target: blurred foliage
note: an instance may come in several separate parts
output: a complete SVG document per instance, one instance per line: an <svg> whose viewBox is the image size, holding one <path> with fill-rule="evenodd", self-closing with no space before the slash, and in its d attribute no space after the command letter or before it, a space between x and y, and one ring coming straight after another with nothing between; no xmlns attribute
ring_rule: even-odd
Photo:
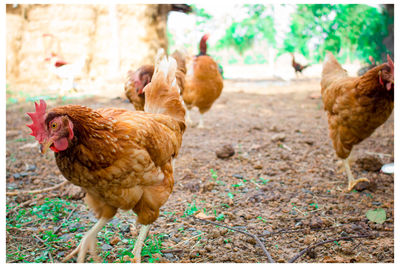
<svg viewBox="0 0 400 267"><path fill-rule="evenodd" d="M198 26L205 23L213 18L213 16L208 13L203 9L205 8L199 8L195 5L191 5L192 11L196 16L196 25Z"/></svg>
<svg viewBox="0 0 400 267"><path fill-rule="evenodd" d="M306 5L302 4L297 6L297 10L292 16L292 21L290 26L290 30L278 55L287 52L298 52L316 61L322 60L326 51L330 51L337 55L339 60L342 61L349 57L351 61L357 58L362 59L367 62L370 55L380 62L381 55L388 52L383 43L383 39L388 35L388 26L393 23L393 17L390 17L386 9L382 7L381 9L367 5L347 4L349 5L310 4Z"/></svg>
<svg viewBox="0 0 400 267"><path fill-rule="evenodd" d="M167 35L168 45L168 49L167 53L170 54L174 51L170 51L170 48L175 46L175 42L173 34L170 32L168 28L167 27L167 32L166 30Z"/></svg>
<svg viewBox="0 0 400 267"><path fill-rule="evenodd" d="M247 11L248 17L247 17L240 21L233 21L231 25L227 28L224 36L217 42L217 48L220 49L230 47L234 48L241 56L247 50L251 48L256 40L266 40L271 45L276 46L275 37L276 32L274 26L274 21L272 16L267 14L271 11L272 7L259 4L252 5L246 4L242 6Z"/></svg>

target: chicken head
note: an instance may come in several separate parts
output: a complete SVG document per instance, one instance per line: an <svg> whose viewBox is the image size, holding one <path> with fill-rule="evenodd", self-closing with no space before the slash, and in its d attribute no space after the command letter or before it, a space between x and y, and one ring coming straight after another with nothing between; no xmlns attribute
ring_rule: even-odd
<svg viewBox="0 0 400 267"><path fill-rule="evenodd" d="M27 126L32 129L31 135L39 142L41 151L44 155L49 148L56 152L62 151L67 149L69 144L69 140L72 140L74 136L73 129L73 124L70 119L66 116L49 116L46 112L46 104L44 100L40 100L39 104L35 103L36 112L31 113L27 113L31 118L33 122L32 124Z"/></svg>

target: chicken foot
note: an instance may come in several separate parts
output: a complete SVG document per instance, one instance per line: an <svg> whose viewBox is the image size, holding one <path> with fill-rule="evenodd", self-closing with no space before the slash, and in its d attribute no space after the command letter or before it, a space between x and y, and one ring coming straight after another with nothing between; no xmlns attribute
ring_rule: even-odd
<svg viewBox="0 0 400 267"><path fill-rule="evenodd" d="M132 253L134 256L134 260L136 263L140 263L141 261L141 253L144 242L149 232L151 225L152 224L147 224L149 225L142 225L137 239L133 250Z"/></svg>
<svg viewBox="0 0 400 267"><path fill-rule="evenodd" d="M97 255L96 250L97 235L100 230L106 225L109 220L109 219L104 218L100 218L98 222L87 232L76 249L71 252L71 253L64 258L63 262L67 262L69 260L79 252L77 261L78 263L82 263L85 261L85 257L87 253L87 251L89 251L91 255L96 262L101 262L101 258Z"/></svg>
<svg viewBox="0 0 400 267"><path fill-rule="evenodd" d="M366 178L360 178L356 180L352 174L350 167L349 160L349 158L347 158L343 160L343 162L347 176L348 176L348 186L347 191L350 192L357 184L361 182L365 182L369 183L369 180Z"/></svg>

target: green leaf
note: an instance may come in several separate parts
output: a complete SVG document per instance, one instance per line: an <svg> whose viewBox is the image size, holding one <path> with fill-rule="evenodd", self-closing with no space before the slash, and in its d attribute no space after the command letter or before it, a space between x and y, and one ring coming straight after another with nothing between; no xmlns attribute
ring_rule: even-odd
<svg viewBox="0 0 400 267"><path fill-rule="evenodd" d="M376 223L381 224L386 221L386 212L384 209L380 208L372 210L372 209L367 211L366 213L366 217L371 221Z"/></svg>

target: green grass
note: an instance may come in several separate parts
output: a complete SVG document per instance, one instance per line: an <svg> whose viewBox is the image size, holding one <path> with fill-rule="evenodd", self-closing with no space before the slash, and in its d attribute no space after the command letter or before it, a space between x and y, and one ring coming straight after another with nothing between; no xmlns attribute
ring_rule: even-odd
<svg viewBox="0 0 400 267"><path fill-rule="evenodd" d="M79 214L72 216L67 220L65 220L77 206L69 200L57 198L46 198L33 207L22 207L17 209L16 212L10 213L6 220L6 230L9 234L11 244L14 238L18 238L23 231L29 233L29 243L20 245L13 249L8 247L6 252L7 262L32 262L39 263L60 262L69 252L69 251L77 246L84 235L93 225L93 223L81 223L83 226L73 226L80 221L81 217ZM118 259L122 262L125 255L133 256L131 253L137 238L126 237L119 231L120 223L116 227L111 224L107 224L98 234L98 246L100 249L103 244L109 244L115 236L119 236L120 240L110 251L103 251L99 249L103 262L107 262L109 257ZM161 250L163 241L167 235L163 232L158 234L150 235L145 241L142 252L142 258L149 262L156 262L160 260L158 257L153 257L154 254L162 255ZM18 206L6 204L6 209L7 213ZM67 234L71 234L71 241L63 240L63 236ZM18 235L12 235L16 230ZM176 213L170 213L172 217ZM89 258L88 262L94 261ZM59 253L64 251L64 255Z"/></svg>

